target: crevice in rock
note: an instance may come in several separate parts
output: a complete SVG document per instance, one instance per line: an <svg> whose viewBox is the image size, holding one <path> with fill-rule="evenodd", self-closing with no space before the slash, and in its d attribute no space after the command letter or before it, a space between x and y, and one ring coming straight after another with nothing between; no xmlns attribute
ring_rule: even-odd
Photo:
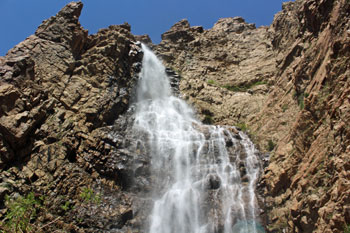
<svg viewBox="0 0 350 233"><path fill-rule="evenodd" d="M76 150L71 148L67 148L68 152L67 150L67 158L69 162L73 163L77 162L77 155Z"/></svg>

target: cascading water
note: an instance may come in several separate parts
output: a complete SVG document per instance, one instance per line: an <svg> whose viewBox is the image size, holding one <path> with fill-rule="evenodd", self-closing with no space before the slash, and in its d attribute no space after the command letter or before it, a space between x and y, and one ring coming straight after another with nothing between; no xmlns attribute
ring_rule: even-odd
<svg viewBox="0 0 350 233"><path fill-rule="evenodd" d="M258 222L257 203L255 195L255 185L259 172L259 162L257 156L257 152L247 136L232 127L211 126L202 124L195 118L192 108L179 98L172 95L168 77L165 72L165 68L157 58L146 46L142 45L144 54L142 68L138 85L136 109L133 130L139 132L137 135L143 135L138 140L147 150L151 159L151 168L154 205L150 215L149 233L229 233L238 232L245 233L264 232Z"/></svg>

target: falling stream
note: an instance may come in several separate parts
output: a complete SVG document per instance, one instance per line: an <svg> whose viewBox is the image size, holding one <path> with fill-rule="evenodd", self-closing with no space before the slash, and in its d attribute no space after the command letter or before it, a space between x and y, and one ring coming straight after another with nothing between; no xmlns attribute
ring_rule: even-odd
<svg viewBox="0 0 350 233"><path fill-rule="evenodd" d="M264 232L258 220L258 209L255 194L255 186L259 171L258 153L248 137L233 127L204 125L196 119L193 109L181 99L173 95L165 68L152 51L142 44L144 54L143 63L137 90L137 102L133 130L143 133L139 140L146 144L151 158L151 165L153 181L153 208L150 213L148 233L253 233Z"/></svg>

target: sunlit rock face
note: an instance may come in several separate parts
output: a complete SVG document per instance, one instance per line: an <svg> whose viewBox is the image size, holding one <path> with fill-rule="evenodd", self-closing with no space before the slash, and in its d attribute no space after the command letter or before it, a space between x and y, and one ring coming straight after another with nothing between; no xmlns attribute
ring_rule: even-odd
<svg viewBox="0 0 350 233"><path fill-rule="evenodd" d="M181 75L180 89L183 97L188 102L194 105L202 120L210 117L212 123L234 125L245 122L256 115L262 108L272 84L274 75L276 71L276 61L271 42L271 32L268 27L256 28L254 24L250 24L240 17L218 19L213 28L205 30L199 26L191 26L187 20L182 20L171 27L169 31L163 34L160 44L151 46L167 66L171 68Z"/></svg>
<svg viewBox="0 0 350 233"><path fill-rule="evenodd" d="M0 195L1 220L5 217L4 195L9 195L11 199L33 191L38 201L46 199L34 220L32 228L39 231L50 232L57 230L84 232L108 231L115 228L121 228L132 215L131 206L131 197L120 191L126 180L122 166L123 161L123 151L117 150L119 141L109 135L113 128L119 128L119 135L123 134L123 121L114 124L115 120L128 110L133 88L136 84L142 58L141 46L137 45L128 25L111 26L91 36L81 26L78 20L83 6L81 2L73 2L64 7L58 14L43 22L35 33L9 51L6 56L0 58ZM99 203L92 201L84 201L83 195L91 192L98 196ZM7 229L1 226L7 232L16 232L12 229Z"/></svg>
<svg viewBox="0 0 350 233"><path fill-rule="evenodd" d="M220 19L212 29L196 31L183 21L176 24L165 35L179 35L171 38L165 36L160 44L154 46L167 65L177 71L183 78L180 85L184 98L193 103L202 115L202 119L208 119L212 122L244 126L262 151L273 150L271 159L261 186L266 188L265 192L269 209L269 230L292 232L343 232L349 221L349 204L347 200L349 186L347 182L349 162L346 158L349 148L349 134L344 119L348 118L347 87L349 68L349 52L347 44L350 36L349 5L348 1L326 1L299 0L282 4L282 11L276 14L272 26L256 28L244 22L241 18Z"/></svg>
<svg viewBox="0 0 350 233"><path fill-rule="evenodd" d="M267 232L345 232L350 222L349 187L349 100L349 47L350 41L349 0L297 0L283 4L281 12L277 14L271 26L257 28L240 17L220 19L211 29L193 26L185 19L177 23L163 34L160 45L152 45L148 35L135 37L130 32L130 25L126 24L108 27L91 36L78 22L83 3L70 3L55 16L43 22L36 32L0 58L0 219L4 220L7 208L4 202L5 194L13 198L33 192L42 205L32 223L33 230L79 232L148 232L154 229L163 233L169 230L186 231L170 224L168 228L158 219L164 209L176 216L187 211L184 205L179 209L165 205L196 196L188 203L207 203L191 209L191 231L226 232L261 230L258 215L264 213L269 216L260 215L260 220L267 223ZM171 133L143 129L148 123L153 125L161 114L154 114L154 120L141 125L139 99L136 92L143 54L138 40L149 44L161 59L171 87L171 104L182 117L193 123L180 124L175 131L190 137L188 145L176 146L175 140L161 143L159 136ZM250 144L238 128L247 132L259 150L271 154L270 161L264 156L264 176L258 182L258 189L265 199L266 209L261 210L254 204L262 202L258 194L254 198L247 192L253 183L247 166ZM164 162L165 149L174 154L180 148L189 153L188 159L178 163L176 159L163 170L153 161ZM193 191L176 195L176 187ZM227 179L230 170L234 172L236 179ZM230 191L234 200L222 199ZM228 125L223 127L206 125L202 123ZM178 122L175 118L163 119L173 119L169 127ZM188 109L187 104L194 105L194 111ZM255 150L254 156L262 158ZM187 182L178 182L184 177ZM163 88L159 95L169 88ZM212 167L206 166L212 160Z"/></svg>

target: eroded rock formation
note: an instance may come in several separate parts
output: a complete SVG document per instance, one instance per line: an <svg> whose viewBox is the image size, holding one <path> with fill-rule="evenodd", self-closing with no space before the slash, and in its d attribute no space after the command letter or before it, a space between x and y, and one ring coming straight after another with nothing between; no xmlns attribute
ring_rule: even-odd
<svg viewBox="0 0 350 233"><path fill-rule="evenodd" d="M267 232L343 232L350 225L350 127L350 86L350 3L346 0L298 0L283 4L282 11L276 15L271 26L257 28L240 17L220 19L210 30L199 26L191 27L187 20L180 21L164 34L160 45L153 45L148 35L132 36L129 24L111 26L91 36L80 25L78 20L83 3L70 3L55 16L43 22L36 32L0 58L0 181L1 219L5 215L4 195L8 194L13 197L33 191L47 200L42 203L45 209L38 214L37 222L44 232L61 229L73 232L136 232L144 221L147 202L131 194L149 189L147 159L138 154L138 161L126 147L134 147L132 138L128 138L126 125L131 118L132 108L128 111L142 55L137 40L148 43L163 60L174 87L180 86L178 94L195 106L203 121L215 124L235 125L248 132L262 151L272 153L258 188L266 198ZM83 193L88 191L98 195L99 202L84 200ZM76 207L67 211L61 206ZM135 178L131 187L131 174Z"/></svg>
<svg viewBox="0 0 350 233"><path fill-rule="evenodd" d="M272 28L274 32L273 45L278 58L278 69L274 89L270 94L265 107L255 120L253 129L262 137L267 133L272 135L273 141L277 142L277 146L264 177L267 197L271 211L272 228L277 229L285 228L292 232L344 232L350 222L350 185L349 181L350 155L350 129L348 125L350 115L349 88L350 68L349 64L350 46L350 5L349 1L331 1L298 1L284 4L284 10L276 15Z"/></svg>
<svg viewBox="0 0 350 233"><path fill-rule="evenodd" d="M197 107L198 112L202 114L202 119L210 123L234 125L243 124L246 119L258 113L262 107L273 80L276 64L268 27L256 28L254 24L248 24L240 17L220 19L212 29L206 30L199 26L191 27L186 19L177 23L167 32L163 34L161 43L154 47L166 64L182 76L180 87L181 92L184 98Z"/></svg>
<svg viewBox="0 0 350 233"><path fill-rule="evenodd" d="M202 115L202 119L216 123L237 125L246 129L262 151L274 150L268 167L260 185L264 187L270 219L269 230L279 232L343 232L350 222L349 177L349 158L350 132L347 122L349 118L349 52L350 30L349 1L327 1L299 0L283 4L283 10L277 14L271 26L257 28L240 18L220 19L212 29L204 30L199 27L191 27L186 20L180 21L162 36L162 42L154 47L167 65L177 71L183 78L180 85L183 96L194 104Z"/></svg>
<svg viewBox="0 0 350 233"><path fill-rule="evenodd" d="M128 109L131 93L137 79L136 75L139 71L142 54L127 24L101 29L97 34L88 36L88 32L80 26L78 19L83 5L79 2L68 4L55 16L43 22L34 34L9 51L0 61L0 133L1 137L0 144L0 193L2 210L4 210L4 195L20 195L33 191L35 195L43 197L43 211L39 212L40 230L48 233L56 229L62 229L73 232L95 232L121 228L132 215L130 197L121 192L115 191L123 189L124 180L122 152L117 150L119 142L109 135L114 121ZM82 200L84 192L98 194L102 204Z"/></svg>

